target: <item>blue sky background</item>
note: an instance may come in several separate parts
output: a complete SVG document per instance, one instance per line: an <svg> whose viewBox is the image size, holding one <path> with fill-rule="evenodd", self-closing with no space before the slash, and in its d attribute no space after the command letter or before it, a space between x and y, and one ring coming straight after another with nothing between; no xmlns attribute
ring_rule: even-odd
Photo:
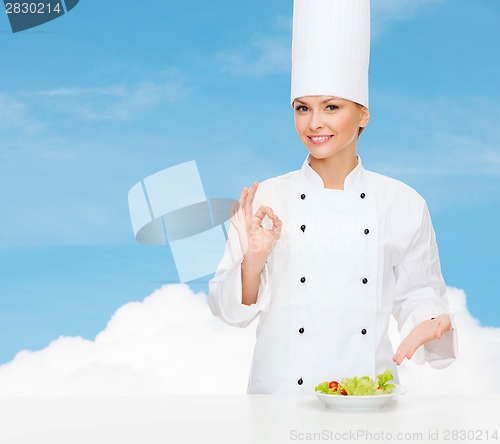
<svg viewBox="0 0 500 444"><path fill-rule="evenodd" d="M104 326L114 311L124 303L143 299L163 283L178 279L169 249L139 245L133 237L127 206L127 192L136 182L157 171L190 160L196 160L208 197L238 197L242 186L299 168L307 153L295 133L289 100L292 2L282 0L147 2L82 0L70 13L46 25L12 35L6 16L0 17L0 85L0 363L9 361L20 349L39 349L61 335L78 335L92 339ZM500 207L499 88L500 3L489 0L372 0L372 44L370 74L370 124L360 140L359 151L365 167L405 181L427 198L439 244L443 272L447 285L465 289L469 310L483 325L500 326L500 305L498 283ZM191 284L195 290L206 290L206 280Z"/></svg>

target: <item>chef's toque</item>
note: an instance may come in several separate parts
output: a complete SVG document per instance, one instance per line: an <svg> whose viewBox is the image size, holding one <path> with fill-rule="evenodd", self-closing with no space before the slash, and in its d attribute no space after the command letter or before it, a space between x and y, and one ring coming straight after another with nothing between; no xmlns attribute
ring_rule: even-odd
<svg viewBox="0 0 500 444"><path fill-rule="evenodd" d="M344 98L368 107L368 73L370 46L370 0L294 0L293 25L291 101L299 97L319 95Z"/></svg>

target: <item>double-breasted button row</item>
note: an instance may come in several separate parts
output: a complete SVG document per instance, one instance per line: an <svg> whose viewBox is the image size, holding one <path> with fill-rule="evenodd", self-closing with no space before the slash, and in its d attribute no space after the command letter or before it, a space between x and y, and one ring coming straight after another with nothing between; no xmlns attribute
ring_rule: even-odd
<svg viewBox="0 0 500 444"><path fill-rule="evenodd" d="M363 191L360 195L360 198L364 199L366 196L366 195ZM300 196L301 199L304 200L305 200L306 196L303 192Z"/></svg>
<svg viewBox="0 0 500 444"><path fill-rule="evenodd" d="M305 232L306 228L306 225L301 225L300 228L302 232ZM365 230L364 228L364 234L367 235L368 235L370 231L367 227Z"/></svg>
<svg viewBox="0 0 500 444"><path fill-rule="evenodd" d="M363 191L360 195L360 198L364 199L366 196L366 195ZM300 196L301 199L304 200L305 200L306 196L303 192Z"/></svg>
<svg viewBox="0 0 500 444"><path fill-rule="evenodd" d="M305 232L306 227L303 223L300 227L301 231L304 232ZM303 383L303 379L301 378L299 378L297 382L298 385L302 385ZM304 329L303 327L300 327L298 331L301 334L303 334L305 330ZM300 278L300 282L303 283L305 283L306 279L304 276ZM303 192L300 197L303 200L305 200L306 196Z"/></svg>
<svg viewBox="0 0 500 444"><path fill-rule="evenodd" d="M366 335L367 334L367 330L366 328L362 328L364 329L360 329L362 330L360 331L362 335ZM306 330L302 327L298 329L298 332L301 334L303 334L305 331ZM299 385L301 384L299 381Z"/></svg>
<svg viewBox="0 0 500 444"><path fill-rule="evenodd" d="M303 381L302 377L300 377L297 381L298 386L299 385L303 385ZM365 235L368 235L371 231L367 228L366 227L363 231ZM366 335L367 333L366 327L361 330L361 335ZM299 333L302 334L306 331L305 330L302 326L298 330ZM362 283L364 284L368 284L368 279L366 277L362 279ZM300 228L303 233L306 229L306 225L302 224ZM305 283L306 279L304 276L300 278L300 283ZM360 198L363 199L367 196L366 195L363 191L360 195ZM306 196L303 192L300 196L301 200L305 200Z"/></svg>

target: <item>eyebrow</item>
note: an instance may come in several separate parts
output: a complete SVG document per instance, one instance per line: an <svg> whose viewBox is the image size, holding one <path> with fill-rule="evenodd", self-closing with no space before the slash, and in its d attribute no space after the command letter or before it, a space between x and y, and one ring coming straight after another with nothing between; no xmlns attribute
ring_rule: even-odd
<svg viewBox="0 0 500 444"><path fill-rule="evenodd" d="M329 97L329 98L321 102L323 104L328 102L332 100L341 100L341 98L335 97ZM307 102L302 101L298 99L295 99L294 102L297 102L304 105L307 105Z"/></svg>

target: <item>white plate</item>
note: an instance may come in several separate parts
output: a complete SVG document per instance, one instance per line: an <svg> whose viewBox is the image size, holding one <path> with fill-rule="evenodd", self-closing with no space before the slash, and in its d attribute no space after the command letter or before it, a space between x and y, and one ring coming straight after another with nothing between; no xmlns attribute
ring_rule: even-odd
<svg viewBox="0 0 500 444"><path fill-rule="evenodd" d="M397 384L392 393L388 394L364 396L354 396L330 395L317 392L314 392L318 399L322 401L326 406L328 408L353 411L377 409L381 408L387 404L393 399L402 394L406 393L407 388Z"/></svg>

